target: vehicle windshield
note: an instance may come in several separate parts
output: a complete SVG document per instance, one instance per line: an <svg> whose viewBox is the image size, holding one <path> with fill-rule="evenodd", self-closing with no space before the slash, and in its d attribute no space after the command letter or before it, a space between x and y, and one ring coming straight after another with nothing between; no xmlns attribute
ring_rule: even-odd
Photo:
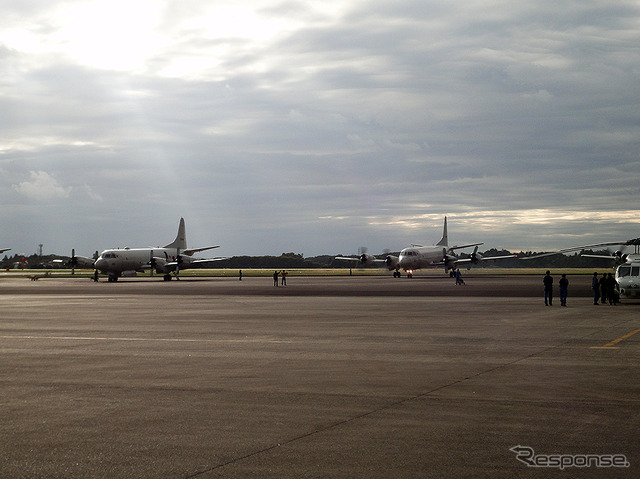
<svg viewBox="0 0 640 479"><path fill-rule="evenodd" d="M618 269L618 274L617 272L618 277L634 276L636 277L640 276L640 266L620 266Z"/></svg>
<svg viewBox="0 0 640 479"><path fill-rule="evenodd" d="M631 267L629 266L620 266L618 269L618 277L624 277L629 275L630 273Z"/></svg>

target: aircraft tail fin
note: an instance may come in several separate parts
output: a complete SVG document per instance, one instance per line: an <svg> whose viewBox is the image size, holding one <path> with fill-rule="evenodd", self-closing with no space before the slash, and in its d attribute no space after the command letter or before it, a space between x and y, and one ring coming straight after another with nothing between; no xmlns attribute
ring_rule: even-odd
<svg viewBox="0 0 640 479"><path fill-rule="evenodd" d="M185 223L184 218L181 218L180 221L177 235L174 241L163 248L174 248L178 249L183 250L187 249L186 234Z"/></svg>
<svg viewBox="0 0 640 479"><path fill-rule="evenodd" d="M448 241L447 224L447 220L446 215L444 219L444 224L443 235L441 239L436 245L437 246L441 246L448 247Z"/></svg>

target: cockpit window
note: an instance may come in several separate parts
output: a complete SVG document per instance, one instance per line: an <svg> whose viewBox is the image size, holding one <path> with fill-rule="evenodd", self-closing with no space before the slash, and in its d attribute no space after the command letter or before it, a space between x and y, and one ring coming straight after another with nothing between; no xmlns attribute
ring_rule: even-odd
<svg viewBox="0 0 640 479"><path fill-rule="evenodd" d="M633 266L631 269L631 276L640 276L640 266Z"/></svg>
<svg viewBox="0 0 640 479"><path fill-rule="evenodd" d="M618 276L621 277L629 276L631 268L628 266L620 266L618 270Z"/></svg>

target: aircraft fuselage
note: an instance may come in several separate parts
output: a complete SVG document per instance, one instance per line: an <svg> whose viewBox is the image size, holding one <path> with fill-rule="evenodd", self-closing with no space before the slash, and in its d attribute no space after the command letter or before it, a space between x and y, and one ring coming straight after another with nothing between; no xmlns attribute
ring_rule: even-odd
<svg viewBox="0 0 640 479"><path fill-rule="evenodd" d="M179 249L175 248L126 248L122 249L112 249L103 251L95 263L95 268L106 274L119 276L126 271L134 271L139 272L148 271L155 262L155 272L166 274L176 269L167 265L171 263L181 263L188 264L191 258L181 253Z"/></svg>
<svg viewBox="0 0 640 479"><path fill-rule="evenodd" d="M442 262L443 258L446 253L446 247L444 253L442 247L411 247L401 250L399 257L398 266L404 270L409 271L436 266L437 264Z"/></svg>
<svg viewBox="0 0 640 479"><path fill-rule="evenodd" d="M621 300L622 299L629 299L640 300L640 256L636 255L629 255L627 262L621 265L616 268L615 278L618 285Z"/></svg>

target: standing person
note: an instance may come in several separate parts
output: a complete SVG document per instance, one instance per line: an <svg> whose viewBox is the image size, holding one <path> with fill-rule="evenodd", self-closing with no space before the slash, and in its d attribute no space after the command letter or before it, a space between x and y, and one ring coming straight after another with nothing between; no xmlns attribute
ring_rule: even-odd
<svg viewBox="0 0 640 479"><path fill-rule="evenodd" d="M288 274L285 270L282 270L281 274L280 274L282 279L281 284L284 286L286 286L286 278Z"/></svg>
<svg viewBox="0 0 640 479"><path fill-rule="evenodd" d="M616 283L615 279L612 275L612 273L608 273L606 280L607 292L607 297L610 305L614 305L617 303L616 298L616 293L615 289Z"/></svg>
<svg viewBox="0 0 640 479"><path fill-rule="evenodd" d="M544 289L545 306L549 305L551 307L552 303L553 277L550 275L550 271L546 271L546 274L543 279Z"/></svg>
<svg viewBox="0 0 640 479"><path fill-rule="evenodd" d="M561 306L567 306L566 303L568 292L568 286L569 282L567 278L566 279L566 274L562 274L562 278L559 281L559 292L560 296Z"/></svg>
<svg viewBox="0 0 640 479"><path fill-rule="evenodd" d="M273 276L274 286L277 287L278 287L278 276L279 274L277 270L275 272L274 270Z"/></svg>
<svg viewBox="0 0 640 479"><path fill-rule="evenodd" d="M600 290L601 294L601 300L600 300L602 304L605 304L607 300L607 285L606 274L603 274L601 279L599 281Z"/></svg>
<svg viewBox="0 0 640 479"><path fill-rule="evenodd" d="M242 281L242 271L240 268L239 273L239 281Z"/></svg>
<svg viewBox="0 0 640 479"><path fill-rule="evenodd" d="M458 268L455 273L456 283L456 285L460 285L465 284L463 278L462 280L460 269Z"/></svg>
<svg viewBox="0 0 640 479"><path fill-rule="evenodd" d="M598 301L600 298L600 291L599 286L598 273L594 271L592 282L592 286L594 302L594 305L598 305Z"/></svg>

